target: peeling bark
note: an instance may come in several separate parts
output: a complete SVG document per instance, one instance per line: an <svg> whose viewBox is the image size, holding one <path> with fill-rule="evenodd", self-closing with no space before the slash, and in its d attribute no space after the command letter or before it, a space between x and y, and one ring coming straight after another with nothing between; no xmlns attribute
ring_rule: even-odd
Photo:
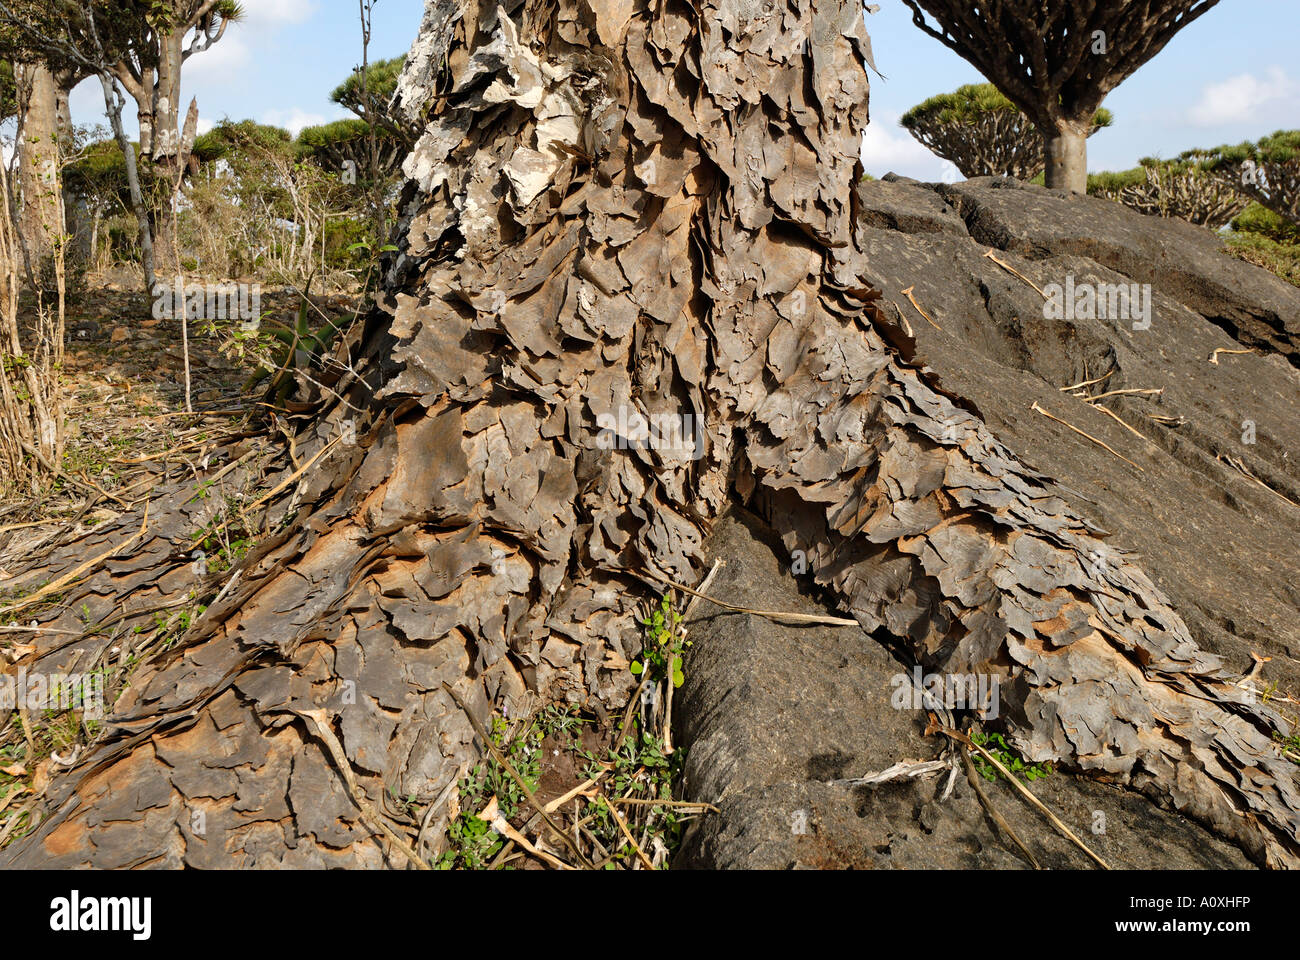
<svg viewBox="0 0 1300 960"><path fill-rule="evenodd" d="M406 166L402 252L389 272L383 309L345 345L357 374L336 372L338 393L296 445L300 463L332 445L276 514L284 523L241 565L238 581L119 702L115 736L51 788L52 817L0 857L5 865L365 865L402 862L367 825L303 714L325 711L372 805L391 792L432 803L475 757L470 724L440 685L450 681L475 711L530 692L608 707L628 695L638 632L631 613L646 570L693 583L701 571L704 534L732 494L764 508L791 547L807 551L819 582L869 630L889 629L927 666L1002 675L1003 713L1025 756L1109 776L1203 821L1272 867L1297 864L1300 801L1293 775L1268 742L1272 713L1244 698L1134 562L1104 541L1049 480L1030 471L912 359L912 342L886 321L867 282L851 206L867 112L866 35L859 5L838 0L643 6L615 0L528 0L510 7L431 0L399 90L403 110L428 122ZM154 534L66 605L187 589L188 551ZM630 414L697 417L703 451L620 443L607 426Z"/></svg>

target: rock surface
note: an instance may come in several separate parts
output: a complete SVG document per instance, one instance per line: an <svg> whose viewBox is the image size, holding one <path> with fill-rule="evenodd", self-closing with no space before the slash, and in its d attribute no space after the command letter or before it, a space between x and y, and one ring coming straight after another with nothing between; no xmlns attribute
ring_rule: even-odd
<svg viewBox="0 0 1300 960"><path fill-rule="evenodd" d="M940 801L948 775L860 788L836 783L904 761L935 759L944 747L941 737L925 737L923 712L891 708L892 678L908 669L877 639L853 627L793 627L701 603L689 626L692 641L677 715L683 742L688 743L687 778L689 799L716 803L722 812L698 820L674 866L722 869L849 868L1028 868L1022 853L999 837L963 775L958 775L951 796ZM1241 853L1190 821L1162 810L1129 790L1057 772L1028 786L1111 867L1178 869L1243 868L1251 866ZM826 612L773 547L770 533L757 518L738 508L717 527L711 543L714 554L726 560L708 592L750 608L807 613ZM1058 834L1007 783L980 781L987 795L1044 867L1086 869L1092 861ZM1093 825L1104 823L1104 833L1093 834Z"/></svg>
<svg viewBox="0 0 1300 960"><path fill-rule="evenodd" d="M1139 551L1145 571L1170 598L1200 644L1246 672L1254 654L1273 657L1263 675L1300 697L1300 549L1300 459L1292 454L1300 449L1300 374L1293 365L1300 356L1300 291L1263 270L1220 253L1213 233L1187 223L1143 216L1113 202L1063 195L1013 181L984 178L953 185L926 185L898 179L865 183L858 192L871 277L916 333L919 359L935 370L946 388L976 404L988 427L1026 462L1078 493L1075 506L1111 534L1110 543ZM1152 284L1151 328L1135 331L1130 320L1044 320L1041 294L985 255L989 251L1041 288L1067 281ZM1103 404L1144 436L1058 388L1105 376L1090 392L1161 388L1160 396L1127 394L1110 397ZM1034 403L1110 446L1137 467L1031 409ZM1271 335L1268 353L1209 356L1216 350L1259 347ZM941 330L923 319L902 291L908 289ZM1230 316L1238 339L1221 328ZM1147 414L1183 420L1177 427Z"/></svg>

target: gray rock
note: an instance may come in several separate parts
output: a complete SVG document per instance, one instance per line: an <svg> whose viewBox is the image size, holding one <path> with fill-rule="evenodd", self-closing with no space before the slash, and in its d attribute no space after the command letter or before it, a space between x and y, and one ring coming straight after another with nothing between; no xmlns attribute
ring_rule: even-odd
<svg viewBox="0 0 1300 960"><path fill-rule="evenodd" d="M1113 202L1064 195L1014 181L984 178L954 185L926 185L894 178L863 184L858 190L871 279L908 322L917 340L917 359L934 369L947 389L974 403L994 433L1028 463L1079 494L1076 507L1111 533L1110 544L1140 552L1144 570L1173 601L1200 644L1246 672L1256 654L1273 657L1264 674L1294 696L1300 688L1300 593L1294 585L1300 512L1300 420L1296 415L1300 291L1263 270L1225 255L1209 229L1141 215ZM985 255L992 245L995 255L1041 288L1074 275L1076 281L1152 283L1151 328L1137 331L1129 320L1044 320L1041 294ZM1118 395L1104 404L1146 438L1139 438L1110 416L1058 388L1110 374L1092 393L1121 389L1163 389L1159 396ZM1142 467L1135 471L1089 440L1031 410L1035 402ZM1261 354L1209 357L1216 349L1261 348ZM901 291L911 287L916 300L942 330L929 324ZM1183 421L1177 426L1151 419L1151 414ZM1237 460L1257 481L1232 466ZM1227 317L1237 337L1223 329Z"/></svg>
<svg viewBox="0 0 1300 960"><path fill-rule="evenodd" d="M853 868L1021 868L1029 866L1021 853L998 836L964 777L958 777L951 796L940 800L948 775L860 788L831 782L882 770L901 761L937 758L944 746L940 737L925 737L921 711L891 708L892 678L907 669L879 639L850 627L792 627L700 602L689 626L692 643L677 714L682 742L688 743L687 797L717 804L722 812L698 820L686 840L676 866L722 869ZM1233 868L1250 866L1242 854L1195 825L1123 789L1057 772L1028 786L1112 867ZM827 612L815 599L804 594L788 560L775 554L762 521L738 508L720 523L711 542L713 555L726 559L709 592L744 607L807 613ZM1088 868L1092 861L1056 833L1007 783L984 783L984 790L1045 868ZM1105 834L1091 832L1101 813Z"/></svg>

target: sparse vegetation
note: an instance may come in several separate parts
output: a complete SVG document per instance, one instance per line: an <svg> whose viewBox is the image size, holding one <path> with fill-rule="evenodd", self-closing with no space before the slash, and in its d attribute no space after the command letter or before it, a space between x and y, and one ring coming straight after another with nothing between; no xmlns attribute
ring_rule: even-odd
<svg viewBox="0 0 1300 960"><path fill-rule="evenodd" d="M1120 173L1105 173L1089 176L1088 194L1117 201L1144 214L1185 220L1192 223L1218 229L1228 223L1246 207L1248 200L1218 178L1210 175L1197 165L1181 161L1164 161L1154 158L1143 158L1139 167Z"/></svg>
<svg viewBox="0 0 1300 960"><path fill-rule="evenodd" d="M985 749L992 755L1011 773L1031 782L1049 776L1054 772L1051 763L1027 763L1013 748L1008 745L1003 735L995 732L977 732L971 733L971 740ZM972 756L977 772L985 779L991 782L998 780L1002 775L995 767L975 751Z"/></svg>
<svg viewBox="0 0 1300 960"><path fill-rule="evenodd" d="M447 829L446 848L436 865L441 869L489 869L511 864L509 843L492 825L497 815L520 830L538 818L519 781L547 801L573 788L584 787L574 798L576 810L567 805L553 814L580 836L594 867L643 869L647 861L663 868L679 845L684 824L707 809L707 805L681 803L674 798L685 759L685 750L671 748L647 720L643 691L653 684L660 703L670 687L681 685L682 619L668 595L641 620L646 630L645 669L633 669L643 682L621 723L600 728L570 708L552 705L525 720L512 724L499 714L492 717L489 736L520 777L516 781L489 751L461 780ZM548 766L561 757L572 782L544 784Z"/></svg>

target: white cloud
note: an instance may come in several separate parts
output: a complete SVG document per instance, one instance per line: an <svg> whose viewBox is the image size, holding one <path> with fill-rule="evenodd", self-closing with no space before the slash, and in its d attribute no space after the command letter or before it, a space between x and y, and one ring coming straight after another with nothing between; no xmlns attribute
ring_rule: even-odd
<svg viewBox="0 0 1300 960"><path fill-rule="evenodd" d="M876 111L862 138L861 157L865 171L876 177L890 172L930 182L953 182L950 178L963 179L952 164L938 157L917 141L897 124L899 116L885 111Z"/></svg>
<svg viewBox="0 0 1300 960"><path fill-rule="evenodd" d="M327 122L327 118L319 114L305 112L301 108L295 107L288 110L274 109L268 110L263 113L261 122L267 125L279 126L285 128L295 137L305 127L323 124Z"/></svg>
<svg viewBox="0 0 1300 960"><path fill-rule="evenodd" d="M1270 67L1262 78L1250 73L1239 74L1206 86L1199 101L1189 112L1189 121L1196 126L1208 127L1251 120L1267 103L1300 95L1300 90L1281 67Z"/></svg>
<svg viewBox="0 0 1300 960"><path fill-rule="evenodd" d="M200 117L197 124L197 133L201 135L211 131L214 127L214 123L212 120L202 117Z"/></svg>
<svg viewBox="0 0 1300 960"><path fill-rule="evenodd" d="M316 14L318 10L317 0L255 0L245 6L246 15L245 20L240 26L246 28L260 25L301 23Z"/></svg>
<svg viewBox="0 0 1300 960"><path fill-rule="evenodd" d="M181 77L187 84L196 80L210 82L228 80L238 72L249 65L252 58L250 48L243 38L237 35L232 28L222 39L211 47L193 56L185 62Z"/></svg>

